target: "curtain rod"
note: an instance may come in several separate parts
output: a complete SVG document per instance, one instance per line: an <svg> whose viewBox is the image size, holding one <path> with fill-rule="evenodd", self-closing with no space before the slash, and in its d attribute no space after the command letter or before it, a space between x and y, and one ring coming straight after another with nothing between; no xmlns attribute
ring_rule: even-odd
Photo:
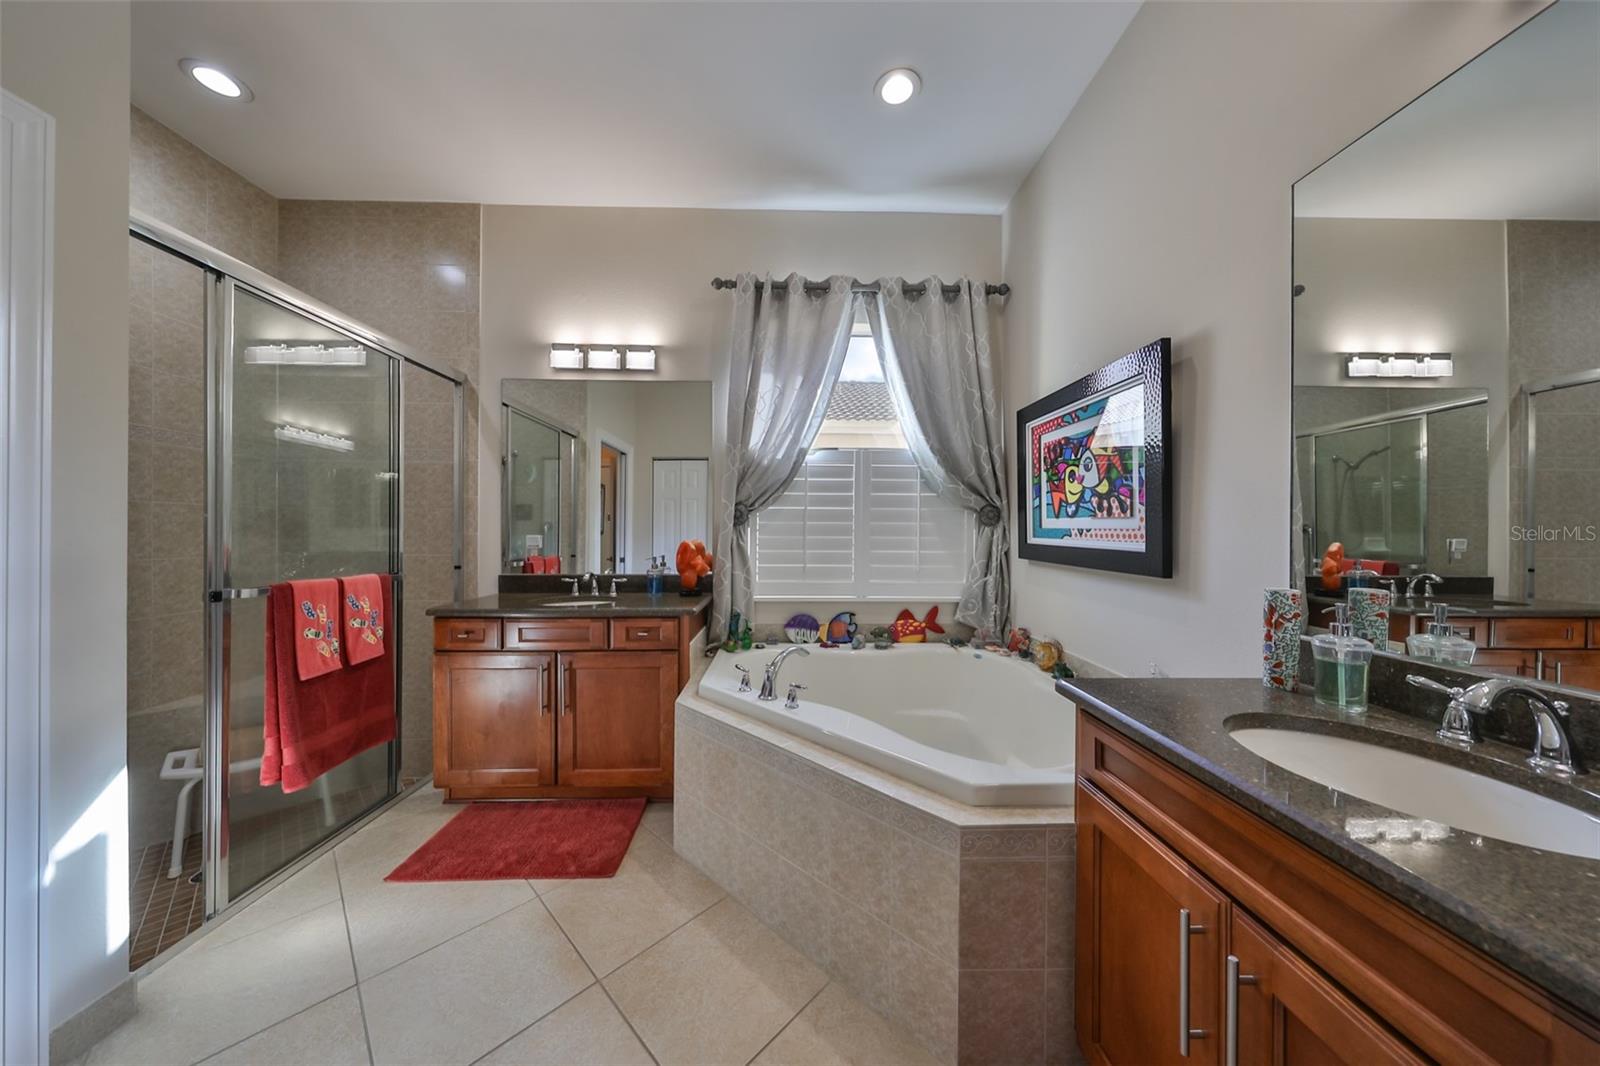
<svg viewBox="0 0 1600 1066"><path fill-rule="evenodd" d="M995 296L1008 297L1011 290L1008 282L998 284L988 284L984 286L986 296ZM714 277L710 285L716 290L731 289L735 287L736 281L730 278ZM858 283L854 287L855 293L875 293L879 291L876 283ZM823 292L828 290L828 283L807 281L805 285L806 292ZM925 293L925 285L905 285L902 290L909 295L919 296ZM960 292L960 285L946 285L941 288L946 295L954 296ZM758 286L766 283L757 281Z"/></svg>

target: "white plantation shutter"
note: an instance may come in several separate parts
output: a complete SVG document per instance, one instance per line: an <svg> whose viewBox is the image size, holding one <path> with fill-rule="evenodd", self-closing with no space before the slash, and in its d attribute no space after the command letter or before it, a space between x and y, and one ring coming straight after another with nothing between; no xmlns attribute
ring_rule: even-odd
<svg viewBox="0 0 1600 1066"><path fill-rule="evenodd" d="M923 483L909 451L902 449L824 449L811 452L802 472L780 500L754 517L755 592L762 597L803 596L866 598L958 599L974 544L971 513L940 498Z"/></svg>

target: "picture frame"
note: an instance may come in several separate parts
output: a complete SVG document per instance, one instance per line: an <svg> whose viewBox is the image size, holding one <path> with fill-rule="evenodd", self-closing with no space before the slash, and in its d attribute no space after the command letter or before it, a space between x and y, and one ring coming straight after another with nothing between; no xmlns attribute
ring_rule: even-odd
<svg viewBox="0 0 1600 1066"><path fill-rule="evenodd" d="M1020 409L1017 414L1018 553L1022 559L1161 578L1172 578L1171 338L1160 338Z"/></svg>

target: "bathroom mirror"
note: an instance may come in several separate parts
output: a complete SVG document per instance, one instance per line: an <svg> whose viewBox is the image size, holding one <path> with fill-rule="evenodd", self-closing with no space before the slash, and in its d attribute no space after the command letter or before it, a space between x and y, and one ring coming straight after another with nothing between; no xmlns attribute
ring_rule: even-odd
<svg viewBox="0 0 1600 1066"><path fill-rule="evenodd" d="M1313 625L1356 584L1394 587L1388 650L1426 656L1428 645L1406 639L1423 631L1438 602L1450 604L1450 628L1474 640L1476 667L1587 689L1600 689L1600 69L1593 42L1600 37L1600 4L1560 0L1301 180L1293 189L1292 583L1304 588ZM1335 541L1354 565L1325 581L1321 560Z"/></svg>
<svg viewBox="0 0 1600 1066"><path fill-rule="evenodd" d="M503 572L643 573L652 557L665 555L670 571L680 540L709 538L712 383L708 382L619 379L505 379L501 387L501 468L502 568Z"/></svg>

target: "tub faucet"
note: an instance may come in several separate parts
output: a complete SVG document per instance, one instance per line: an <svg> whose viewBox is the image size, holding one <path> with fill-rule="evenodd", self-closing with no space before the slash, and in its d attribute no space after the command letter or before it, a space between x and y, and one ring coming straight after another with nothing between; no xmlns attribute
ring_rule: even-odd
<svg viewBox="0 0 1600 1066"><path fill-rule="evenodd" d="M804 648L799 645L792 645L780 651L769 663L765 669L763 684L758 695L759 700L771 702L775 700L778 677L782 665L787 657L796 653L804 657L808 657L810 653Z"/></svg>
<svg viewBox="0 0 1600 1066"><path fill-rule="evenodd" d="M1497 677L1484 680L1465 688L1447 686L1420 675L1407 675L1407 681L1413 686L1439 692L1450 697L1444 719L1437 734L1440 738L1466 744L1477 740L1472 716L1489 714L1506 696L1519 696L1525 699L1534 716L1536 732L1532 752L1525 761L1535 772L1565 778L1577 770L1569 736L1561 721L1568 716L1569 705L1513 677Z"/></svg>

